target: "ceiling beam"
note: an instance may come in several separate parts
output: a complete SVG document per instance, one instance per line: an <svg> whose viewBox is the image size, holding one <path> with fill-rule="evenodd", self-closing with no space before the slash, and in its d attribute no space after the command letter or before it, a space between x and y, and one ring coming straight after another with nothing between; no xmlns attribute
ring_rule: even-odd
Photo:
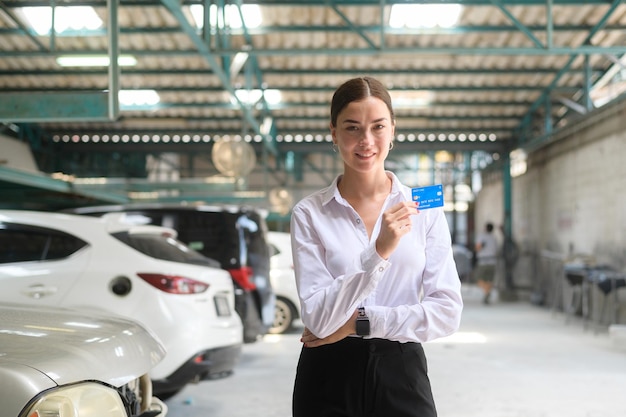
<svg viewBox="0 0 626 417"><path fill-rule="evenodd" d="M14 93L0 93L0 122L32 122L84 120L89 121L109 121L109 94L105 92L44 92L30 93L26 92Z"/></svg>
<svg viewBox="0 0 626 417"><path fill-rule="evenodd" d="M492 6L491 0L385 0L385 4L389 5L410 3L415 4L462 4L468 6ZM318 0L246 0L246 4L256 4L264 6L327 6ZM3 0L4 4L8 7L12 8L16 7L49 6L51 0ZM554 5L582 6L591 5L606 5L606 0L552 0ZM333 0L333 3L338 6L380 6L380 0ZM545 6L547 0L500 0L501 4L509 6ZM124 6L143 7L155 7L161 4L160 0L123 0ZM106 7L106 0L71 0L73 5L100 7ZM178 4L183 5L200 4L203 0L180 0Z"/></svg>
<svg viewBox="0 0 626 417"><path fill-rule="evenodd" d="M313 32L347 32L358 31L362 33L377 33L382 32L389 35L426 35L430 34L445 35L462 35L472 33L499 33L518 32L519 28L513 25L463 25L451 27L425 28L396 28L388 26L383 23L382 25L362 25L342 26L312 25L285 25L275 26L269 25L246 29L246 33L252 36L279 33L302 32L308 33ZM163 34L180 33L181 29L177 26L155 27L136 26L119 28L122 35L145 34ZM57 37L96 36L106 36L106 29L87 29L75 30L69 29L54 35ZM564 24L552 26L551 32L587 32L592 29L592 25L578 24ZM0 28L0 35L27 35L36 36L34 30L27 28ZM626 29L626 25L616 22L603 27L604 31L622 31ZM525 25L526 29L531 32L538 32L547 30L545 25ZM245 34L242 28L229 28L230 34L236 36ZM216 29L209 29L210 34L216 33Z"/></svg>
<svg viewBox="0 0 626 417"><path fill-rule="evenodd" d="M458 47L454 46L434 47L386 47L382 49L370 48L259 48L252 49L244 48L223 49L214 51L206 49L206 53L216 57L229 57L241 52L246 52L251 56L284 56L305 55L314 56L318 55L337 56L368 56L381 54L386 55L454 55L507 56L549 56L560 55L609 54L613 55L626 53L626 45L617 45L602 47L587 44L573 47L563 46L555 46L551 48L529 47ZM149 50L128 49L124 53L140 56L198 56L198 50L194 49ZM49 52L17 50L5 50L0 53L0 57L11 58L23 57L30 58L42 58L50 56ZM63 51L63 55L71 56L75 55L86 56L102 55L108 52L104 50L85 49L81 50Z"/></svg>
<svg viewBox="0 0 626 417"><path fill-rule="evenodd" d="M246 104L242 103L240 99L236 94L227 73L222 69L220 64L214 54L201 36L199 36L194 27L190 25L181 8L181 3L177 0L161 0L162 3L177 20L182 30L189 38L196 47L195 54L199 53L210 65L214 73L220 80L224 88L239 105L245 120L256 134L261 134L260 124L253 115L251 110ZM266 140L266 146L270 152L275 153L274 144ZM132 53L129 50L124 53ZM242 53L247 51L238 51Z"/></svg>

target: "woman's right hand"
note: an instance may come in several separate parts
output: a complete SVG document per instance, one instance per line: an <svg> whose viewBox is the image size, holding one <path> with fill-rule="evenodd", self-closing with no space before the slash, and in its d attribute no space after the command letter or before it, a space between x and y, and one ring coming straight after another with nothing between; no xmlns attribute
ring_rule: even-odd
<svg viewBox="0 0 626 417"><path fill-rule="evenodd" d="M309 329L305 327L300 340L306 348L312 348L334 343L344 339L348 336L356 334L356 320L358 313L356 309L350 318L337 330L332 334L322 339L313 334Z"/></svg>
<svg viewBox="0 0 626 417"><path fill-rule="evenodd" d="M383 213L382 220L381 229L376 242L376 249L379 255L385 259L389 258L398 245L401 238L411 230L412 221L411 216L419 213L418 204L412 201L406 201L397 204L388 209Z"/></svg>

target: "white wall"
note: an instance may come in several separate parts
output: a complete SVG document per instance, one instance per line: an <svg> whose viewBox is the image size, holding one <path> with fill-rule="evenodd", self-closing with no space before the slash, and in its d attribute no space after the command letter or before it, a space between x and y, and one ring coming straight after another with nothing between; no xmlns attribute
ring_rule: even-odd
<svg viewBox="0 0 626 417"><path fill-rule="evenodd" d="M10 137L0 134L0 166L34 173L39 173L37 166L33 157L28 143L19 141Z"/></svg>
<svg viewBox="0 0 626 417"><path fill-rule="evenodd" d="M513 237L527 257L533 252L540 260L541 251L548 251L568 259L578 254L591 255L598 263L611 265L620 270L626 271L626 99L593 112L582 121L567 128L545 145L530 153L528 157L528 168L526 173L512 180L512 225ZM493 175L483 180L483 188L477 197L475 216L477 228L488 218L501 225L503 193L501 176ZM514 281L536 283L537 276L528 276L537 273L538 263L526 268L516 269Z"/></svg>

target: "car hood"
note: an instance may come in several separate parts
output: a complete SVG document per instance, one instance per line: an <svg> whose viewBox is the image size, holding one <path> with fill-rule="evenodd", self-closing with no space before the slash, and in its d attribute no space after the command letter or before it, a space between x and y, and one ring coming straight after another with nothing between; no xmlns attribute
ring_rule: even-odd
<svg viewBox="0 0 626 417"><path fill-rule="evenodd" d="M16 368L25 366L38 371L58 385L62 385L87 380L98 380L118 387L146 373L165 356L165 349L155 335L139 324L124 318L84 311L8 304L0 304L0 374L2 368Z"/></svg>

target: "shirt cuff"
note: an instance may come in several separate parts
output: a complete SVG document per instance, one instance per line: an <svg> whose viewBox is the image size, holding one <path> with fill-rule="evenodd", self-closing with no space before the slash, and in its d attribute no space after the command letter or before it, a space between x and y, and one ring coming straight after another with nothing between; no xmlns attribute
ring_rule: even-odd
<svg viewBox="0 0 626 417"><path fill-rule="evenodd" d="M385 271L391 264L388 260L386 260L380 256L376 250L375 242L368 246L366 250L361 253L361 262L363 270L364 271L372 273L381 273Z"/></svg>

